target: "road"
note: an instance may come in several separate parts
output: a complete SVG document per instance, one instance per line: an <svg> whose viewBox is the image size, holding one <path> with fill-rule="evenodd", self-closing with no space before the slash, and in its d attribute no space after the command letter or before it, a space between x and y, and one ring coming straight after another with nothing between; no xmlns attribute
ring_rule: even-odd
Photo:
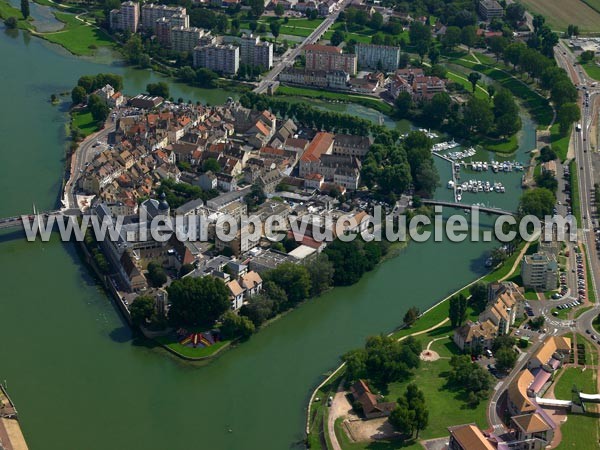
<svg viewBox="0 0 600 450"><path fill-rule="evenodd" d="M536 301L531 304L547 321L547 333L551 335L559 335L571 330L584 334L589 330L593 330L592 322L600 312L600 299L597 288L600 283L600 265L595 244L595 235L592 219L594 212L592 197L594 182L594 174L592 160L592 150L590 146L590 131L594 116L598 112L596 103L600 90L591 84L596 82L590 79L577 62L576 56L571 53L562 41L555 49L555 57L560 67L566 70L574 84L580 87L581 124L583 129L579 132L573 130L572 139L578 173L581 213L583 223L579 225L578 240L586 245L586 256L591 273L591 285L587 285L588 295L592 289L597 300L593 307L574 320L559 320L552 316L550 311L554 306L577 299L577 279L568 270L567 281L569 291L564 298L556 302L541 302L535 307ZM547 334L542 334L526 353L521 354L517 363L509 375L498 383L488 406L488 422L496 432L504 432L504 425L497 413L497 405L506 389L514 380L525 366L529 358L541 345ZM569 267L575 267L574 253L572 250L569 259ZM586 104L586 95L589 95L589 108ZM563 209L559 207L559 212L564 214ZM532 20L528 17L528 24Z"/></svg>
<svg viewBox="0 0 600 450"><path fill-rule="evenodd" d="M284 54L282 58L260 82L253 92L260 94L265 92L271 84L275 82L280 72L286 68L293 65L297 56L299 56L304 46L307 45L316 43L327 30L334 24L340 13L352 0L342 0L339 4L338 8L332 13L300 44L296 47L287 51Z"/></svg>
<svg viewBox="0 0 600 450"><path fill-rule="evenodd" d="M91 161L97 150L95 146L96 141L105 142L109 134L115 130L115 124L107 122L104 128L98 132L87 137L79 146L75 153L75 157L71 169L71 175L65 186L63 194L63 208L66 210L78 210L75 193L77 188L78 181L86 164Z"/></svg>

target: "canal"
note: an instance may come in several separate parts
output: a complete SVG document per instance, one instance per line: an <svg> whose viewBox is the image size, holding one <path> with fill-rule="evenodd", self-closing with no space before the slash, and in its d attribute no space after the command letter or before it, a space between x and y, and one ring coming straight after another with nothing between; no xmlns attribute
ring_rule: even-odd
<svg viewBox="0 0 600 450"><path fill-rule="evenodd" d="M137 343L111 302L81 264L74 245L53 240L47 243L27 243L19 236L7 232L0 235L0 382L5 380L19 411L23 431L32 450L88 449L92 450L141 448L147 450L197 448L217 450L279 450L299 447L303 437L306 402L312 388L338 363L341 354L362 344L366 336L391 330L401 323L404 312L413 304L424 309L484 272L484 260L493 243L438 243L410 244L399 256L381 265L352 287L336 289L299 307L212 363L202 366L177 360L160 349ZM111 71L125 75L127 92L134 93L158 78L152 73L75 58L41 40L19 33L7 33L0 27L0 53L5 63L0 67L0 92L3 103L0 125L0 218L26 212L35 204L41 210L56 206L63 171L65 110L49 104L50 93L69 91L80 75ZM215 103L224 101L230 93L198 90L172 83L172 96ZM519 192L511 189L503 201L517 204Z"/></svg>

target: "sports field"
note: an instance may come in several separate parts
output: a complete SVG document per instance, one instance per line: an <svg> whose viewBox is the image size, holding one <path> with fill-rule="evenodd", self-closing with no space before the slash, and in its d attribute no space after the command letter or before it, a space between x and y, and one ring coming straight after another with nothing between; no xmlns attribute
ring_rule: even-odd
<svg viewBox="0 0 600 450"><path fill-rule="evenodd" d="M522 0L522 2L530 11L544 15L548 24L555 30L565 30L569 24L574 24L579 26L581 31L587 32L600 31L600 4L600 0Z"/></svg>

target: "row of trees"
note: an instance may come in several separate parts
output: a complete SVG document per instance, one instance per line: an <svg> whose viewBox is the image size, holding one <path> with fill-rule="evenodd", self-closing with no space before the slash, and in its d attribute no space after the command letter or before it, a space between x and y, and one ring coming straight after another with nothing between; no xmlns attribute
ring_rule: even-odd
<svg viewBox="0 0 600 450"><path fill-rule="evenodd" d="M109 84L117 91L121 91L123 88L123 78L119 75L108 73L104 74L102 73L95 75L85 75L80 77L76 86L72 89L71 94L72 101L74 105L85 103L88 95L97 90Z"/></svg>
<svg viewBox="0 0 600 450"><path fill-rule="evenodd" d="M458 391L462 391L466 397L466 402L470 407L474 407L478 405L480 401L487 399L493 380L487 370L480 365L472 363L470 355L456 355L451 358L450 363L451 369L447 376L447 381L448 387Z"/></svg>
<svg viewBox="0 0 600 450"><path fill-rule="evenodd" d="M408 380L413 375L413 370L419 367L420 363L419 356L422 350L421 343L411 336L399 342L392 337L379 335L368 338L364 348L353 350L345 354L342 358L346 365L347 380L367 379L384 388L388 383Z"/></svg>
<svg viewBox="0 0 600 450"><path fill-rule="evenodd" d="M404 395L397 400L398 405L391 413L389 419L390 423L398 430L403 433L412 437L414 433L416 440L419 436L419 432L427 427L429 418L429 411L426 405L424 394L415 383L410 383L407 387Z"/></svg>

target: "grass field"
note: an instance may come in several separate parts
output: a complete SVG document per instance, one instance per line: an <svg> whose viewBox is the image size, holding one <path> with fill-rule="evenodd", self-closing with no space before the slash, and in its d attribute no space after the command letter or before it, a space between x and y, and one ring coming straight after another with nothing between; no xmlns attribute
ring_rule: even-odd
<svg viewBox="0 0 600 450"><path fill-rule="evenodd" d="M569 24L577 24L583 32L600 31L600 13L587 4L596 5L600 4L599 0L559 0L523 0L522 3L530 11L544 15L548 24L555 30L565 30Z"/></svg>
<svg viewBox="0 0 600 450"><path fill-rule="evenodd" d="M280 86L277 91L277 95L300 97L316 98L326 100L336 100L340 101L360 104L366 107L371 108L388 115L393 114L393 107L386 103L385 103L378 99L365 96L341 93L300 87L284 86Z"/></svg>
<svg viewBox="0 0 600 450"><path fill-rule="evenodd" d="M73 54L86 56L94 54L97 48L104 46L111 46L113 42L110 36L101 30L97 28L90 26L76 19L74 15L66 13L54 12L56 18L65 24L64 29L56 32L46 33L40 33L39 36L51 42L61 45Z"/></svg>
<svg viewBox="0 0 600 450"><path fill-rule="evenodd" d="M578 176L579 168L576 162L572 160L569 166L570 172L570 185L571 195L572 209L573 215L576 217L578 225L582 223L581 216L581 212L579 192L578 181Z"/></svg>
<svg viewBox="0 0 600 450"><path fill-rule="evenodd" d="M591 303L595 303L596 302L596 298L595 291L593 288L592 275L592 270L589 264L589 262L587 258L583 258L585 259L586 267L586 275L587 291L588 299ZM584 245L584 248L587 256L587 250Z"/></svg>
<svg viewBox="0 0 600 450"><path fill-rule="evenodd" d="M594 375L594 371L589 369L583 370L579 368L570 367L565 369L563 373L560 377L555 386L554 391L556 398L566 400L571 400L572 395L571 391L574 384L582 392L592 394L596 393L596 381Z"/></svg>
<svg viewBox="0 0 600 450"><path fill-rule="evenodd" d="M450 370L449 359L440 359L434 362L422 362L420 368L415 371L415 375L412 379L402 383L393 383L389 385L389 391L386 395L386 401L394 401L404 393L408 384L415 381L424 394L429 410L429 425L420 433L420 438L427 439L446 436L448 425L476 422L481 428L486 428L487 421L486 416L487 403L483 401L475 408L468 407L466 403L466 393L446 388L447 378L443 375ZM447 358L460 352L451 339L446 337L452 335L452 328L448 325L437 329L418 337L424 349L432 339L443 338L432 343L431 349L437 352L443 357Z"/></svg>
<svg viewBox="0 0 600 450"><path fill-rule="evenodd" d="M98 127L95 121L94 121L90 112L72 112L72 122L71 126L80 130L84 136L87 136L97 131L98 131Z"/></svg>
<svg viewBox="0 0 600 450"><path fill-rule="evenodd" d="M567 156L570 139L571 132L570 131L564 136L560 134L559 129L559 124L555 123L551 128L551 136L550 136L552 148L556 151L558 156L563 163L566 160Z"/></svg>
<svg viewBox="0 0 600 450"><path fill-rule="evenodd" d="M172 350L176 353L185 357L199 359L209 357L213 355L220 350L229 345L232 341L224 341L218 342L208 347L196 348L186 346L182 345L178 342L174 342L168 337L157 337L156 341Z"/></svg>
<svg viewBox="0 0 600 450"><path fill-rule="evenodd" d="M463 54L448 58L450 62L482 73L512 92L516 97L520 98L528 109L539 126L544 127L548 126L551 122L553 116L552 109L549 104L548 100L533 90L531 86L524 81L517 78L510 73L510 68L504 66L502 62L497 62L486 56L478 53L476 56L482 63L477 63Z"/></svg>
<svg viewBox="0 0 600 450"><path fill-rule="evenodd" d="M10 18L8 17L13 17L17 18L17 28L22 29L32 29L34 28L30 21L24 20L21 12L19 9L15 8L5 0L0 0L0 19L4 20Z"/></svg>
<svg viewBox="0 0 600 450"><path fill-rule="evenodd" d="M582 64L582 66L585 70L588 76L596 80L600 81L600 66L598 65L594 62L588 62L590 63Z"/></svg>

